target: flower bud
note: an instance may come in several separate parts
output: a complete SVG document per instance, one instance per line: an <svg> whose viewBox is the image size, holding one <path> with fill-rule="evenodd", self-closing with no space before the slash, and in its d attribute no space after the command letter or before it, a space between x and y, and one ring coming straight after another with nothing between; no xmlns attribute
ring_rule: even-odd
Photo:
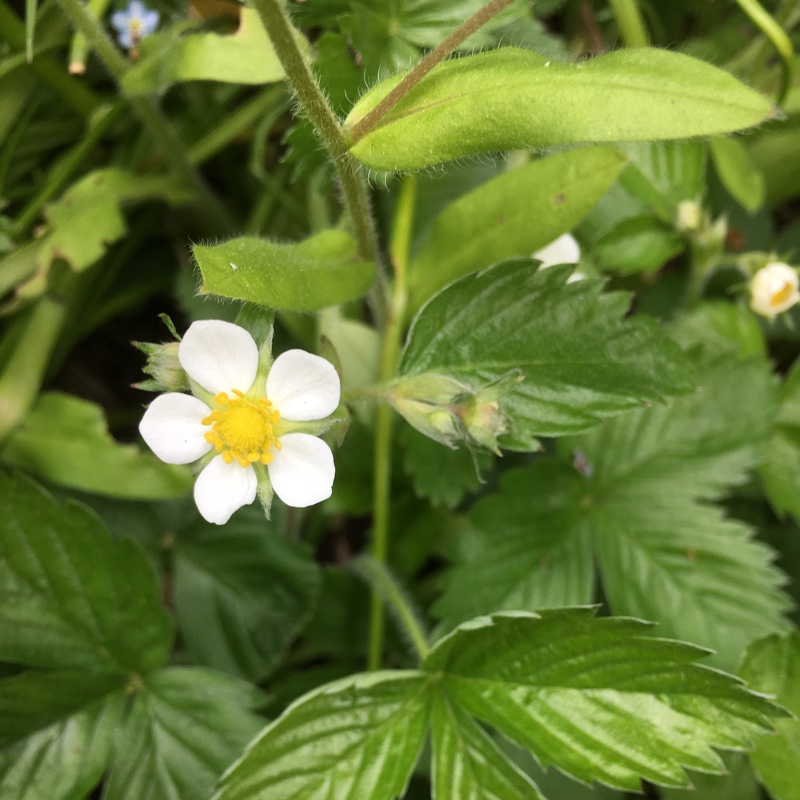
<svg viewBox="0 0 800 800"><path fill-rule="evenodd" d="M754 312L771 319L790 308L800 301L800 292L798 292L798 275L797 271L785 263L777 262L771 262L757 271L750 282L750 307Z"/></svg>
<svg viewBox="0 0 800 800"><path fill-rule="evenodd" d="M684 200L679 203L677 207L675 221L675 226L678 231L685 232L696 232L706 225L707 221L701 205L697 201L691 200Z"/></svg>
<svg viewBox="0 0 800 800"><path fill-rule="evenodd" d="M425 435L453 449L461 437L459 431L459 421L455 411L465 398L469 398L472 393L468 387L448 377L433 373L428 373L401 379L393 384L391 396L392 405L412 426Z"/></svg>
<svg viewBox="0 0 800 800"><path fill-rule="evenodd" d="M542 262L540 268L543 269L560 264L578 264L580 261L581 254L579 244L571 234L566 233L556 239L534 253L533 257Z"/></svg>
<svg viewBox="0 0 800 800"><path fill-rule="evenodd" d="M136 347L147 356L147 362L142 370L153 379L136 384L136 387L144 390L161 392L168 391L181 392L189 389L189 380L178 359L179 342L172 342L165 344L143 343L133 342Z"/></svg>

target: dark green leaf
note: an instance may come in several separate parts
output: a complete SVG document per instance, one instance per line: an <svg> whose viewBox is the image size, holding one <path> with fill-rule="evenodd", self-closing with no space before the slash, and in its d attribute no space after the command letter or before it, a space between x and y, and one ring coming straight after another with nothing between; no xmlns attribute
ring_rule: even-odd
<svg viewBox="0 0 800 800"><path fill-rule="evenodd" d="M481 152L572 143L674 139L728 132L759 124L773 113L768 100L724 72L708 64L674 52L647 48L618 50L584 62L571 63L549 60L531 51L503 48L440 63L382 118L378 124L351 147L353 155L371 168L390 170L415 169ZM403 79L402 73L376 85L357 102L345 122L351 129Z"/></svg>
<svg viewBox="0 0 800 800"><path fill-rule="evenodd" d="M430 677L418 672L396 671L357 675L325 686L303 697L291 706L252 743L245 754L225 776L215 800L254 800L267 797L271 800L319 800L322 796L341 800L393 800L404 792L425 737L429 710Z"/></svg>
<svg viewBox="0 0 800 800"><path fill-rule="evenodd" d="M240 513L224 527L198 522L178 533L176 544L176 603L180 627L188 650L197 662L255 681L262 680L279 663L290 643L300 632L310 616L319 590L320 572L304 546L281 538L276 519L267 524L259 507L251 513Z"/></svg>
<svg viewBox="0 0 800 800"><path fill-rule="evenodd" d="M653 321L644 317L622 320L630 300L623 294L600 295L600 283L589 279L566 284L571 268L556 267L537 271L534 262L518 259L453 283L425 305L415 319L401 362L400 372L408 377L429 374L448 376L476 390L518 369L525 380L499 401L501 410L512 420L512 434L500 438L501 447L525 450L536 449L536 435L552 436L588 430L602 419L668 395L687 391L691 386L681 354L671 341L660 335Z"/></svg>
<svg viewBox="0 0 800 800"><path fill-rule="evenodd" d="M625 159L617 150L610 148L582 148L552 155L494 178L451 204L437 219L428 241L411 264L410 279L411 308L416 309L430 296L455 279L509 258L527 256L573 228L609 188L625 165Z"/></svg>
<svg viewBox="0 0 800 800"><path fill-rule="evenodd" d="M41 395L21 426L9 439L1 457L9 465L19 467L49 482L84 491L122 498L155 500L184 496L191 490L192 476L189 468L165 464L137 447L118 443L109 435L103 408L86 400L57 392L46 392Z"/></svg>
<svg viewBox="0 0 800 800"><path fill-rule="evenodd" d="M730 676L692 663L705 653L689 645L650 637L646 622L621 618L594 619L591 609L569 609L538 614L502 614L470 621L438 643L424 663L424 668L439 675L443 687L456 704L531 750L543 766L553 765L583 781L597 781L633 791L640 789L640 777L665 785L687 785L684 767L719 773L723 764L711 748L734 749L751 746L758 735L771 730L769 718L782 715L779 709Z"/></svg>
<svg viewBox="0 0 800 800"><path fill-rule="evenodd" d="M374 281L375 265L358 259L356 242L342 230L325 230L298 244L282 244L252 237L243 237L213 246L196 245L192 250L203 277L203 292L248 301L273 308L295 311L311 311L353 300L364 295Z"/></svg>
<svg viewBox="0 0 800 800"><path fill-rule="evenodd" d="M97 517L85 508L70 504L65 511L32 482L0 472L0 625L0 658L41 668L70 669L119 674L156 668L166 660L172 637L172 624L160 602L157 578L143 550L131 540L114 541Z"/></svg>
<svg viewBox="0 0 800 800"><path fill-rule="evenodd" d="M776 725L778 735L758 742L755 752L750 757L760 778L775 800L800 800L800 785L797 779L797 765L800 761L800 659L800 634L796 631L785 636L772 635L754 642L748 649L739 672L754 688L775 697L781 704L794 714L794 719L777 720Z"/></svg>
<svg viewBox="0 0 800 800"><path fill-rule="evenodd" d="M215 783L225 768L241 751L247 742L257 731L262 722L250 711L263 701L260 692L250 685L204 668L165 668L147 675L137 690L127 715L104 795L105 800L198 800L209 797Z"/></svg>

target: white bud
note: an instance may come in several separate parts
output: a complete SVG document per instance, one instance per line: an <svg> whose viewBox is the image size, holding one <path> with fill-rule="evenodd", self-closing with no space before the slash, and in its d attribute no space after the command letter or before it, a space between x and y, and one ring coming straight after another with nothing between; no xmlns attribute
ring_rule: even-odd
<svg viewBox="0 0 800 800"><path fill-rule="evenodd" d="M767 318L773 318L778 314L787 310L800 301L800 292L798 292L798 275L797 271L785 263L777 262L772 262L757 271L750 282L750 308L755 312Z"/></svg>
<svg viewBox="0 0 800 800"><path fill-rule="evenodd" d="M578 264L580 260L580 248L578 243L572 235L568 233L563 235L534 253L532 256L542 262L540 269L544 269L559 264Z"/></svg>
<svg viewBox="0 0 800 800"><path fill-rule="evenodd" d="M691 200L686 200L679 203L677 207L676 218L676 228L680 231L698 231L703 223L703 210L698 202Z"/></svg>

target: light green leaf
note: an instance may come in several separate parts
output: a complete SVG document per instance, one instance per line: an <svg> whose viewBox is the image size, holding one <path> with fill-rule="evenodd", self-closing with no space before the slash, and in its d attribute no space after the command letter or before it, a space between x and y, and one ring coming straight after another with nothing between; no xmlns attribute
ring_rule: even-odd
<svg viewBox="0 0 800 800"><path fill-rule="evenodd" d="M71 504L64 510L48 495L29 480L0 473L0 549L4 557L0 564L0 659L41 668L69 669L120 674L151 669L165 662L172 639L172 624L160 602L157 578L143 550L131 540L114 541L97 517L86 508Z"/></svg>
<svg viewBox="0 0 800 800"><path fill-rule="evenodd" d="M200 667L160 669L146 676L137 690L124 724L104 795L104 800L192 800L209 797L215 783L227 765L239 754L246 743L257 731L262 721L250 711L264 701L260 692L249 684Z"/></svg>
<svg viewBox="0 0 800 800"><path fill-rule="evenodd" d="M264 679L280 661L289 645L299 634L310 617L320 586L320 571L305 547L281 537L277 519L266 524L259 507L251 513L240 513L224 527L200 522L178 532L176 539L176 603L180 628L187 648L197 662L255 681Z"/></svg>
<svg viewBox="0 0 800 800"><path fill-rule="evenodd" d="M700 390L667 406L642 409L612 421L588 435L564 441L561 450L574 462L574 468L545 459L504 475L498 493L477 502L470 517L470 530L457 547L457 565L446 578L446 591L437 608L449 627L477 613L514 608L532 610L546 605L589 602L593 596L591 553L596 552L605 593L614 614L629 614L658 621L660 634L692 641L718 651L714 662L733 669L745 646L766 629L783 630L788 599L780 589L784 576L770 564L775 556L767 546L752 540L748 527L724 518L717 508L700 502L715 499L742 480L757 461L772 420L772 379L768 364L760 360L743 361L730 355L703 367L699 377Z"/></svg>
<svg viewBox="0 0 800 800"><path fill-rule="evenodd" d="M95 404L80 398L56 392L46 392L41 395L22 425L11 437L2 453L2 459L6 464L20 468L37 477L62 486L119 498L154 500L184 496L190 491L193 480L189 468L165 464L137 447L118 443L109 434L103 410Z"/></svg>
<svg viewBox="0 0 800 800"><path fill-rule="evenodd" d="M756 689L769 694L795 715L793 719L777 720L776 725L778 735L758 742L755 752L751 756L751 760L761 780L775 800L800 800L800 784L797 779L797 765L800 761L800 668L800 634L796 631L784 636L771 635L754 642L748 649L739 671L740 675Z"/></svg>
<svg viewBox="0 0 800 800"><path fill-rule="evenodd" d="M84 800L100 782L111 755L125 700L122 692L108 702L91 702L93 694L99 698L114 680L84 673L42 675L27 674L0 682L0 730L8 737L7 724L31 726L27 734L0 748L0 795L6 800Z"/></svg>
<svg viewBox="0 0 800 800"><path fill-rule="evenodd" d="M709 775L697 772L690 775L692 785L687 789L664 789L661 794L664 800L694 800L698 798L705 800L762 800L763 795L747 756L741 753L723 753L722 758L726 771L724 775ZM775 724L779 726L784 721L778 720Z"/></svg>
<svg viewBox="0 0 800 800"><path fill-rule="evenodd" d="M240 28L230 35L221 35L215 32L195 33L186 30L186 25L180 25L148 37L141 44L142 58L125 74L122 84L124 91L130 94L140 94L166 91L169 87L178 82L204 80L241 84L265 84L284 80L285 74L255 9L241 8ZM305 51L309 50L308 44L298 35L298 40Z"/></svg>
<svg viewBox="0 0 800 800"><path fill-rule="evenodd" d="M800 117L794 115L787 122L775 127L770 126L750 143L748 147L749 156L755 167L764 178L767 202L772 206L777 206L800 194L800 160L796 157L800 149Z"/></svg>
<svg viewBox="0 0 800 800"><path fill-rule="evenodd" d="M629 217L622 221L596 243L595 256L604 268L626 274L657 271L669 260L682 252L685 243L674 231L655 217Z"/></svg>
<svg viewBox="0 0 800 800"><path fill-rule="evenodd" d="M388 170L416 169L469 155L488 151L578 143L674 139L722 133L757 125L772 114L771 102L728 74L708 64L674 52L649 48L623 49L578 64L549 60L528 50L505 48L443 62L438 65L383 117L375 127L350 147L353 155L369 167ZM350 130L404 78L402 73L376 85L357 102L345 122Z"/></svg>
<svg viewBox="0 0 800 800"><path fill-rule="evenodd" d="M409 280L410 288L410 306L415 310L430 296L455 279L512 257L528 256L574 227L609 188L625 165L625 158L614 148L582 148L552 155L505 173L485 183L448 206L436 221L428 241L411 264Z"/></svg>
<svg viewBox="0 0 800 800"><path fill-rule="evenodd" d="M653 321L643 317L623 320L629 301L625 294L600 294L600 283L591 279L565 284L572 267L556 267L537 271L534 261L519 259L453 283L428 302L414 320L399 370L404 376L441 375L460 382L476 390L517 370L525 379L500 401L500 409L511 419L512 433L499 438L502 447L524 450L537 449L536 435L552 436L588 430L604 418L691 388L682 356L675 345L659 333Z"/></svg>
<svg viewBox="0 0 800 800"><path fill-rule="evenodd" d="M748 309L741 305L722 301L702 303L691 311L681 314L671 327L670 334L685 350L702 345L706 351L721 355L734 349L743 358L754 356L766 357L767 349L764 334L756 316Z"/></svg>
<svg viewBox="0 0 800 800"><path fill-rule="evenodd" d="M789 513L800 523L800 438L800 359L795 364L785 379L779 394L779 409L774 432L766 447L760 472L769 500L778 513Z"/></svg>
<svg viewBox="0 0 800 800"><path fill-rule="evenodd" d="M536 614L499 614L470 621L439 642L422 665L440 677L441 684L454 703L531 750L543 766L553 765L583 781L601 781L611 786L638 792L641 777L661 785L682 786L688 783L683 767L719 773L723 765L712 747L731 750L751 746L758 736L771 730L770 716L780 716L780 710L730 676L692 663L705 653L687 644L650 637L647 622L621 618L594 619L592 609L567 609Z"/></svg>
<svg viewBox="0 0 800 800"><path fill-rule="evenodd" d="M429 711L431 678L418 672L396 671L357 675L326 685L296 701L249 746L245 754L223 778L221 788L213 800L256 800L267 797L271 800L319 800L322 796L341 800L393 800L404 792L425 737Z"/></svg>
<svg viewBox="0 0 800 800"><path fill-rule="evenodd" d="M297 244L282 244L252 237L243 237L213 246L194 245L193 252L203 278L202 292L256 303L273 308L295 311L313 311L359 298L367 292L375 278L375 264L359 260L356 242L343 230L325 230Z"/></svg>
<svg viewBox="0 0 800 800"><path fill-rule="evenodd" d="M765 184L764 177L753 162L746 148L737 139L726 137L715 137L710 140L710 147L715 167L722 183L734 199L752 214L763 205L765 198Z"/></svg>
<svg viewBox="0 0 800 800"><path fill-rule="evenodd" d="M435 800L531 800L545 800L534 783L512 764L483 730L442 692L434 692L431 719L431 736L433 744L433 759L432 774L433 796Z"/></svg>

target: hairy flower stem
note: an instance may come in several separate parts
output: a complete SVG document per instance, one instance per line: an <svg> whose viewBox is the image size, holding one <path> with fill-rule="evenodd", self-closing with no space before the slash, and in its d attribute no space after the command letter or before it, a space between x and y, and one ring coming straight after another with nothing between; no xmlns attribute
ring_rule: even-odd
<svg viewBox="0 0 800 800"><path fill-rule="evenodd" d="M396 212L394 230L390 249L395 278L383 333L379 379L382 384L395 378L402 336L407 300L407 275L413 219L416 202L416 179L409 174L403 180ZM383 565L387 562L391 509L391 453L394 413L391 406L382 404L376 411L373 494L372 556L377 564ZM374 670L380 668L383 650L384 628L384 612L382 594L377 588L373 588L370 607L369 630L368 669Z"/></svg>
<svg viewBox="0 0 800 800"><path fill-rule="evenodd" d="M211 231L220 232L234 227L228 211L211 191L187 157L185 147L171 125L151 99L144 96L127 96L128 101L150 133L172 169L195 193L198 213L204 225ZM127 60L121 55L101 24L89 11L81 0L58 0L59 6L76 29L83 34L88 44L95 52L119 86L129 67Z"/></svg>
<svg viewBox="0 0 800 800"><path fill-rule="evenodd" d="M512 0L491 0L484 7L460 26L440 44L426 55L375 108L349 130L350 143L355 143L375 127L384 116L416 85L439 63L448 56L471 35L476 32L494 16L511 4Z"/></svg>
<svg viewBox="0 0 800 800"><path fill-rule="evenodd" d="M649 37L638 4L637 0L609 0L621 35L627 47L646 47L649 43Z"/></svg>
<svg viewBox="0 0 800 800"><path fill-rule="evenodd" d="M298 102L331 156L339 177L346 206L349 212L361 255L364 259L375 262L378 266L379 279L382 283L386 280L380 269L379 252L366 179L357 162L349 153L349 144L342 127L299 48L292 24L278 0L254 0L254 5L257 10Z"/></svg>

